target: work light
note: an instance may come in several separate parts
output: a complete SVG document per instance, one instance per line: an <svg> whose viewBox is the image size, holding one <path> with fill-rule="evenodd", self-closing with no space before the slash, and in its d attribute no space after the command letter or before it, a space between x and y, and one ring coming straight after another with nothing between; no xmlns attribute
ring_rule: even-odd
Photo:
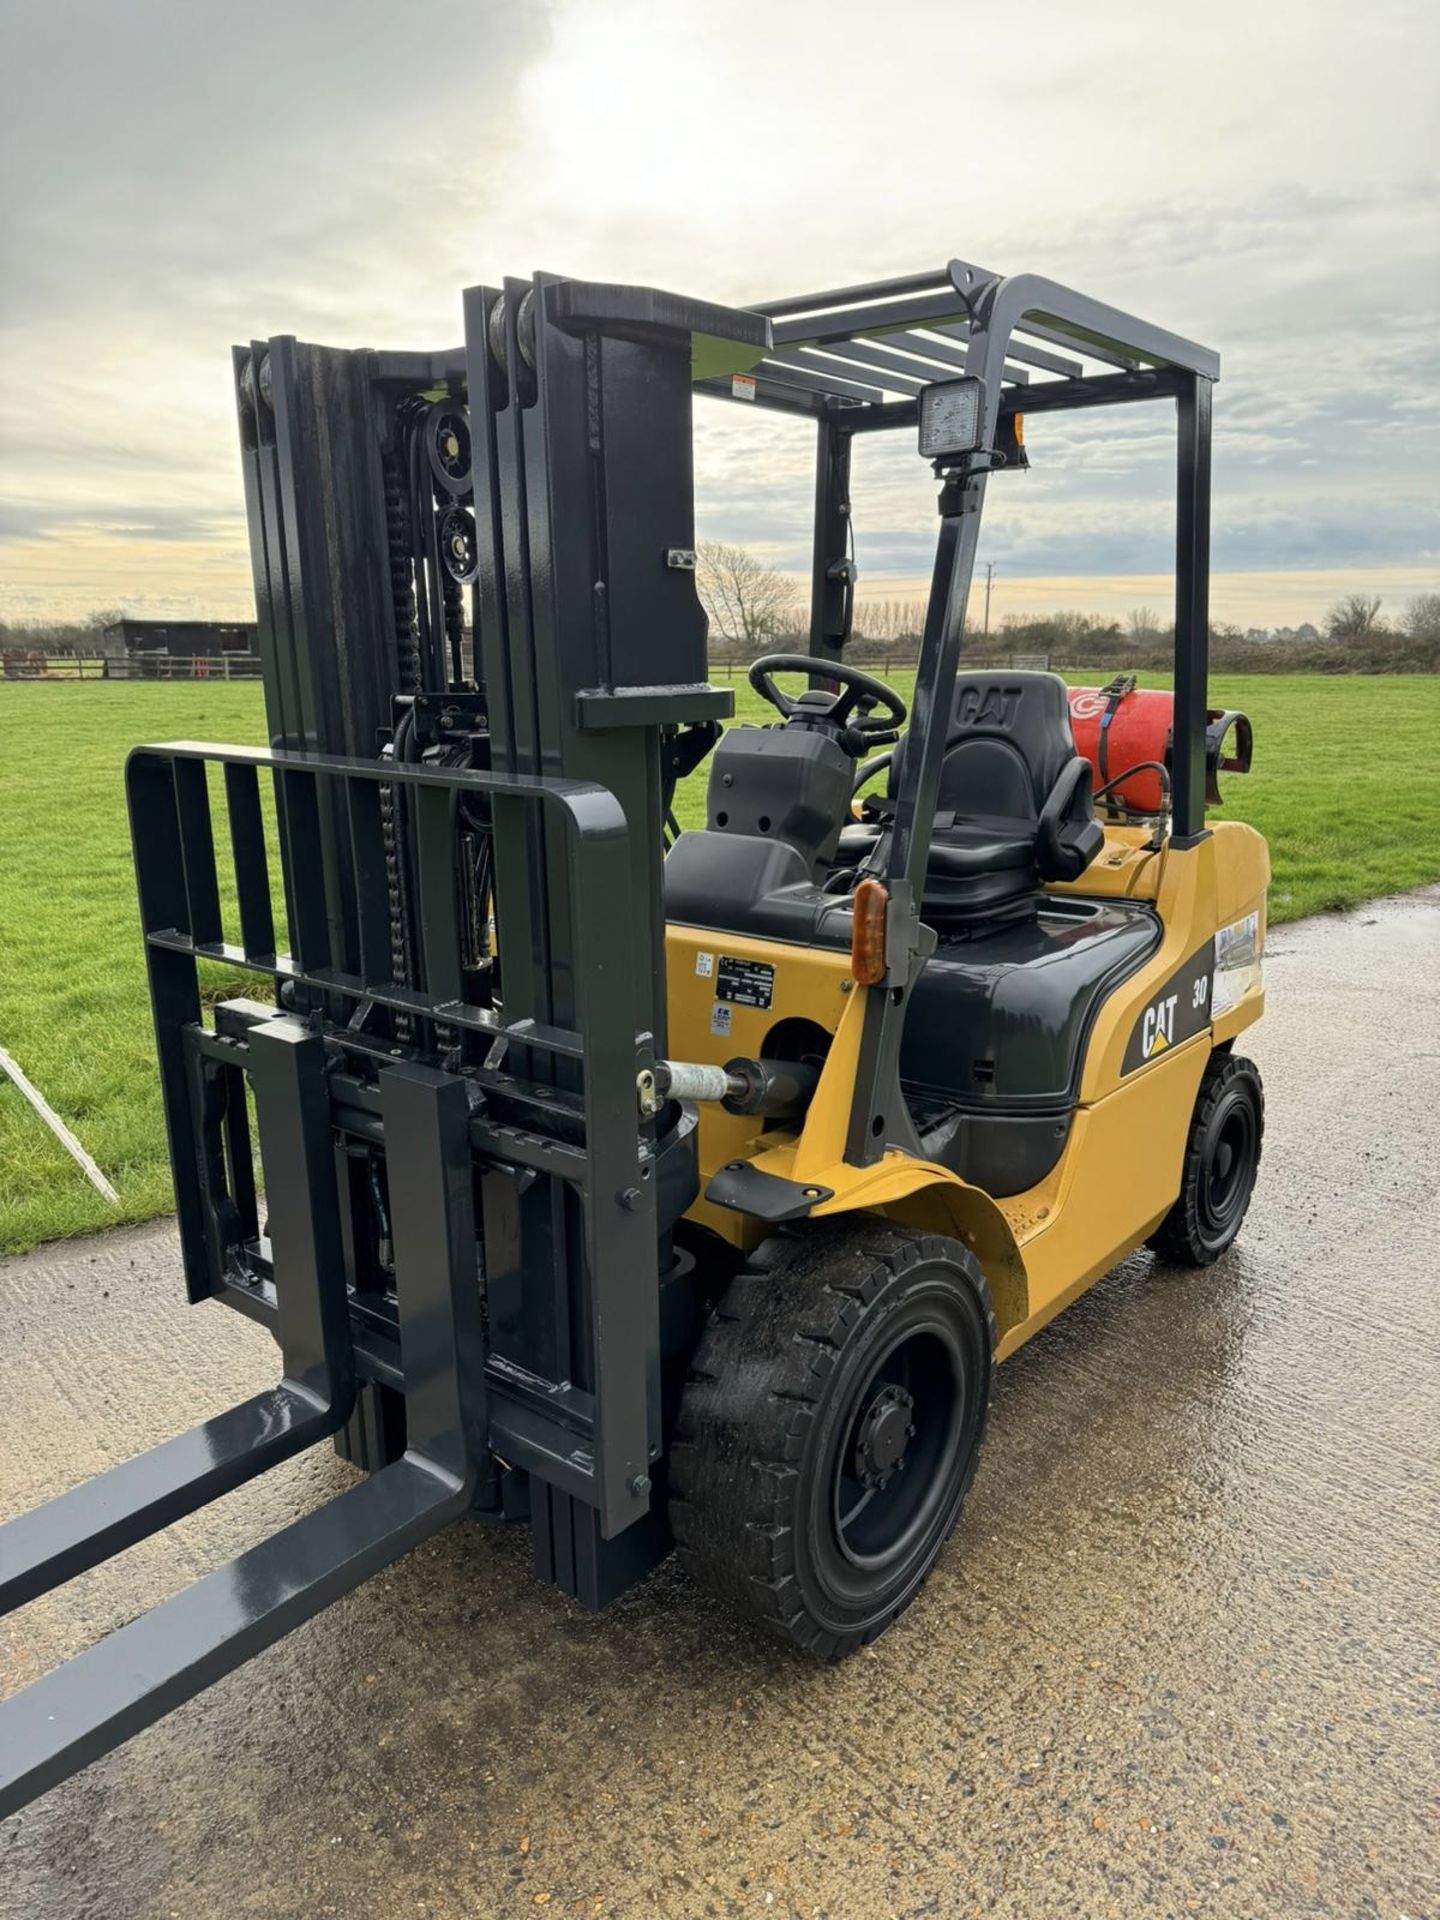
<svg viewBox="0 0 1440 1920"><path fill-rule="evenodd" d="M973 451L979 446L981 428L980 381L972 376L926 386L919 395L919 453L931 460Z"/></svg>

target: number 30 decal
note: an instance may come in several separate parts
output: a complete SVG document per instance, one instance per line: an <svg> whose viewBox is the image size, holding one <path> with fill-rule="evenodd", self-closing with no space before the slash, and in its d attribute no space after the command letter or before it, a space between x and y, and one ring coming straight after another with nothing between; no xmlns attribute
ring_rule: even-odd
<svg viewBox="0 0 1440 1920"><path fill-rule="evenodd" d="M1213 942L1208 940L1143 1003L1135 1021L1122 1064L1122 1075L1133 1072L1204 1030L1209 1023L1212 990Z"/></svg>

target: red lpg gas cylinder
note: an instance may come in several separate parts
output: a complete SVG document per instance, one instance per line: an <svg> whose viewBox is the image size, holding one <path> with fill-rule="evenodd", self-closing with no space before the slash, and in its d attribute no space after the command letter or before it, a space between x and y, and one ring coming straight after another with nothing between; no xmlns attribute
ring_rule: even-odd
<svg viewBox="0 0 1440 1920"><path fill-rule="evenodd" d="M1142 690L1119 682L1104 690L1071 688L1068 695L1071 724L1077 753L1092 762L1095 791L1144 762L1169 764L1173 719L1173 695L1170 691ZM1161 777L1152 764L1112 790L1105 803L1148 816L1161 812L1163 791Z"/></svg>

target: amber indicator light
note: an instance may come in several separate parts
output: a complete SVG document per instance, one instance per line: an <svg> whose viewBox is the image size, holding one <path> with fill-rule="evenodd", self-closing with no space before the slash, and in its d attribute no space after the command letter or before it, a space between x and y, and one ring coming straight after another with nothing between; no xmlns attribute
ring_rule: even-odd
<svg viewBox="0 0 1440 1920"><path fill-rule="evenodd" d="M873 986L884 980L886 973L886 923L889 898L887 890L877 879L862 880L854 893L851 956L851 969L854 980L860 985Z"/></svg>

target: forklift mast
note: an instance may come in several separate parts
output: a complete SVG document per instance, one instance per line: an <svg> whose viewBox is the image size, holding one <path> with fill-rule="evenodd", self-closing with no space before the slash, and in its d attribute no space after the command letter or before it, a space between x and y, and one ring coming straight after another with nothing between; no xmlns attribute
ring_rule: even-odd
<svg viewBox="0 0 1440 1920"><path fill-rule="evenodd" d="M662 294L539 277L467 293L465 350L437 355L329 350L282 338L235 351L235 375L271 746L256 751L183 743L134 750L127 787L185 1277L190 1300L220 1299L272 1328L282 1354L279 1386L77 1489L5 1530L0 1599L19 1605L328 1435L369 1478L49 1676L6 1707L0 1809L4 1814L156 1718L461 1513L530 1521L537 1575L597 1608L670 1549L652 1471L662 1451L662 1348L693 1344L697 1310L671 1227L694 1197L693 1109L636 1099L664 1036L662 826L678 769L713 739L733 697L705 683L705 621L694 589L692 374L751 362L769 343L765 318ZM199 969L214 961L265 978L274 1003L231 997L203 1018ZM284 905L274 898L263 774L273 783ZM236 900L224 898L213 809L222 800Z"/></svg>

